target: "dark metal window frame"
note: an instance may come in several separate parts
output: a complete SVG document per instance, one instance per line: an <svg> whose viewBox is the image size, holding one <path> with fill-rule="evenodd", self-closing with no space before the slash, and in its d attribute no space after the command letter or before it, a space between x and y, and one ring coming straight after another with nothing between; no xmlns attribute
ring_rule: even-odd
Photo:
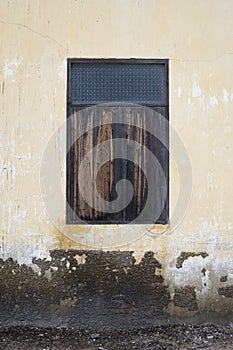
<svg viewBox="0 0 233 350"><path fill-rule="evenodd" d="M113 58L109 59L105 59L75 58L67 58L67 86L66 109L66 113L67 119L69 116L69 107L74 106L78 106L82 109L96 105L94 104L80 104L73 102L71 104L71 70L72 64L94 64L92 63L99 64L134 64L132 65L138 64L163 65L165 69L165 74L166 94L165 103L150 104L144 103L139 104L150 108L157 107L166 107L166 118L169 122L169 59L137 59L133 58L127 59L117 59ZM164 210L165 210L165 220L159 220L154 224L168 224L169 220L170 193L169 184L170 175L169 172L169 152L166 152L167 156L165 160L165 176L167 180L167 197ZM66 200L69 204L70 202L70 158L67 154L66 161ZM85 220L84 223L92 225L98 224L126 224L131 222L115 222L109 221L105 222L96 220ZM71 219L70 214L69 206L67 203L66 209L66 224L73 225L80 224L80 223ZM67 141L67 146L69 143L70 131L67 127L66 133ZM169 128L168 130L168 148L169 146Z"/></svg>

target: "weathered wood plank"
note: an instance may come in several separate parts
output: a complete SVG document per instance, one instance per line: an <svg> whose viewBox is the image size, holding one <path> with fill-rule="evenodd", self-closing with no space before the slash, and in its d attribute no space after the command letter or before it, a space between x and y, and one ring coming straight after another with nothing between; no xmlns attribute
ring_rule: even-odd
<svg viewBox="0 0 233 350"><path fill-rule="evenodd" d="M81 219L95 222L126 222L131 221L137 217L143 209L148 197L148 181L153 181L153 190L150 194L151 202L151 211L141 218L146 222L154 219L162 211L161 217L166 219L166 212L161 207L167 187L163 180L163 175L160 167L152 167L148 158L148 150L150 150L157 158L166 177L168 156L163 144L151 134L159 132L165 140L169 133L159 118L150 119L146 118L148 113L154 113L139 106L129 107L113 107L107 106L104 110L96 110L94 113L93 109L79 111L77 106L75 112L75 121L73 127L73 134L74 140L78 130L87 128L91 129L93 124L93 118L100 118L101 122L101 126L97 127L82 135L74 145L71 152L71 169L73 173L71 176L73 187L70 197L70 202L77 214ZM121 179L126 179L132 182L134 190L134 195L130 204L121 211L114 213L106 213L106 208L103 208L101 198L108 202L116 199L116 185ZM79 190L78 169L87 152L89 161L85 167L85 171L87 175L82 181L84 196L92 206L87 204ZM96 146L108 140L110 141L108 147L103 148L100 152L95 155L92 150ZM114 118L116 115L122 119L123 123L118 123L114 124ZM115 155L118 154L117 149L121 154L123 159L115 159ZM165 115L165 108L156 108L163 115ZM124 199L123 204L125 201L127 188L124 184ZM127 148L121 141L121 139L127 140ZM133 146L132 140L145 147L138 147L136 143ZM95 180L94 175L96 171L102 163ZM107 156L115 160L105 162ZM100 196L95 196L94 185ZM92 209L96 204L100 210ZM127 161L128 158L134 161Z"/></svg>

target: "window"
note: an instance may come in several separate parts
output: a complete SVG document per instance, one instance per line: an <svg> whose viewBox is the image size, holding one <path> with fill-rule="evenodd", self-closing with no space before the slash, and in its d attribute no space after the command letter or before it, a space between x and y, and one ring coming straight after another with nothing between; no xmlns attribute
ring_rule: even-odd
<svg viewBox="0 0 233 350"><path fill-rule="evenodd" d="M168 118L168 60L130 59L119 60L115 59L68 59L67 115L68 119L67 128L67 181L66 192L68 205L66 215L68 224L88 223L92 224L131 223L153 223L164 224L168 223L169 213L169 164L168 141L169 137ZM157 159L156 167L151 165L151 154ZM144 210L149 201L149 211Z"/></svg>

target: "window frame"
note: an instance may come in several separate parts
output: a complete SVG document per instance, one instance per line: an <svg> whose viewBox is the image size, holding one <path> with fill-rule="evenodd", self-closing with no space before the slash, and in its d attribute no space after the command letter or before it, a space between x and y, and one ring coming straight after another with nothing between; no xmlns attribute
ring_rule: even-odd
<svg viewBox="0 0 233 350"><path fill-rule="evenodd" d="M120 58L67 58L67 81L66 104L66 119L69 118L69 111L70 107L75 106L79 106L80 110L97 104L79 104L71 101L71 94L72 90L71 85L71 70L72 64L104 64L137 64L153 64L157 65L160 64L164 66L165 70L165 89L166 87L165 103L158 103L154 105L146 103L140 103L140 105L150 108L163 107L165 108L165 117L169 123L169 59L160 58L156 59L138 58L128 58L124 59ZM167 133L168 138L167 142L168 148L168 152L166 152L165 165L165 176L167 180L167 197L164 208L165 216L165 220L157 220L156 224L161 225L159 224L165 225L169 223L170 196L170 192L169 153L170 142L169 135L169 127ZM71 225L77 225L81 223L73 219L70 216L69 204L71 197L71 192L70 188L71 184L70 159L67 152L66 159L66 224ZM118 224L122 225L131 223L126 221L122 222L116 222L110 220L106 222L95 220L86 220L82 222L82 224L93 225L105 225ZM69 144L70 132L68 126L66 129L66 152Z"/></svg>

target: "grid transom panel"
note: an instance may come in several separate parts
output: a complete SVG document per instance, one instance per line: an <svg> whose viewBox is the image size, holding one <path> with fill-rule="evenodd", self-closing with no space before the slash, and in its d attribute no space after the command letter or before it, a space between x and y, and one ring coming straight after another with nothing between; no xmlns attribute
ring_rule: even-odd
<svg viewBox="0 0 233 350"><path fill-rule="evenodd" d="M142 64L96 63L72 63L71 68L71 93L70 100L71 104L85 105L90 104L96 104L114 102L123 102L153 105L161 105L166 104L166 81L165 64Z"/></svg>

